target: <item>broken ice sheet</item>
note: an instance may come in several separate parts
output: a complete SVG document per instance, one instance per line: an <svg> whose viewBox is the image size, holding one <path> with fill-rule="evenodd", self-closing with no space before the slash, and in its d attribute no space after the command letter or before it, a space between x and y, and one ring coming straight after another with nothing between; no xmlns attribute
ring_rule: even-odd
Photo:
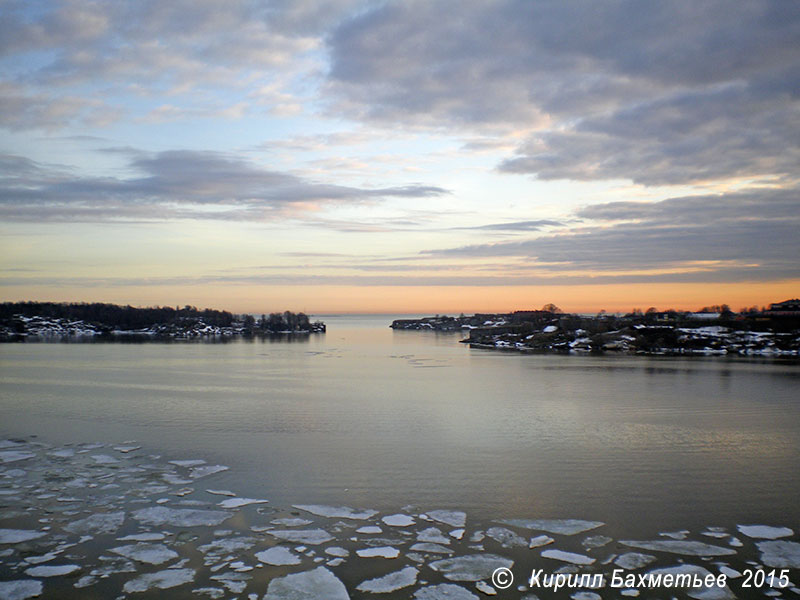
<svg viewBox="0 0 800 600"><path fill-rule="evenodd" d="M381 547L377 547L357 550L356 552L359 557L366 558L378 558L393 559L399 557L399 549L389 546L383 546Z"/></svg>
<svg viewBox="0 0 800 600"><path fill-rule="evenodd" d="M384 531L378 526L364 526L356 529L356 533L365 534L380 534Z"/></svg>
<svg viewBox="0 0 800 600"><path fill-rule="evenodd" d="M34 577L58 577L67 575L79 571L80 567L74 564L67 564L65 565L44 565L32 567L25 570L25 574Z"/></svg>
<svg viewBox="0 0 800 600"><path fill-rule="evenodd" d="M263 499L244 498L232 497L224 500L218 503L219 506L226 509L238 508L249 505L256 504L268 503L270 501Z"/></svg>
<svg viewBox="0 0 800 600"><path fill-rule="evenodd" d="M490 554L474 554L464 556L445 559L433 562L429 566L434 570L443 574L444 578L454 581L476 581L488 579L496 569L501 567L510 569L515 561L501 556Z"/></svg>
<svg viewBox="0 0 800 600"><path fill-rule="evenodd" d="M416 591L413 597L416 600L478 600L478 596L460 586L453 584L440 584L422 588Z"/></svg>
<svg viewBox="0 0 800 600"><path fill-rule="evenodd" d="M545 535L539 535L541 536L536 536L530 539L528 546L531 549L551 544L555 541L552 537Z"/></svg>
<svg viewBox="0 0 800 600"><path fill-rule="evenodd" d="M43 587L43 582L27 579L22 580L0 581L0 597L4 600L25 600L41 596Z"/></svg>
<svg viewBox="0 0 800 600"><path fill-rule="evenodd" d="M766 565L770 567L781 568L800 568L800 543L785 541L763 541L756 544L761 554L761 561Z"/></svg>
<svg viewBox="0 0 800 600"><path fill-rule="evenodd" d="M319 516L331 518L341 518L357 520L364 520L369 519L378 514L378 511L366 509L364 510L359 510L348 507L336 507L321 505L293 505L293 507L310 513Z"/></svg>
<svg viewBox="0 0 800 600"><path fill-rule="evenodd" d="M441 530L435 527L431 527L419 531L417 535L417 540L421 542L428 542L449 545L451 541L449 537L444 535Z"/></svg>
<svg viewBox="0 0 800 600"><path fill-rule="evenodd" d="M190 469L189 476L192 479L197 479L228 470L229 467L221 465L208 465L206 466L201 466Z"/></svg>
<svg viewBox="0 0 800 600"><path fill-rule="evenodd" d="M127 593L140 592L145 592L154 589L168 589L193 582L195 575L194 569L185 568L183 569L168 569L161 571L142 575L125 583L123 591Z"/></svg>
<svg viewBox="0 0 800 600"><path fill-rule="evenodd" d="M313 522L310 520L299 518L277 518L270 521L271 524L276 525L287 527L300 527L309 525Z"/></svg>
<svg viewBox="0 0 800 600"><path fill-rule="evenodd" d="M393 527L406 527L415 524L415 520L411 517L407 515L401 514L395 514L393 515L384 516L381 520L387 525Z"/></svg>
<svg viewBox="0 0 800 600"><path fill-rule="evenodd" d="M486 532L487 536L493 539L505 547L524 547L528 546L528 540L521 537L514 532L506 528L500 527L490 527Z"/></svg>
<svg viewBox="0 0 800 600"><path fill-rule="evenodd" d="M108 534L115 533L123 524L125 517L125 512L122 511L118 512L93 514L86 518L71 522L63 528L72 533L93 535Z"/></svg>
<svg viewBox="0 0 800 600"><path fill-rule="evenodd" d="M15 544L40 538L49 534L45 531L11 529L0 529L0 544Z"/></svg>
<svg viewBox="0 0 800 600"><path fill-rule="evenodd" d="M675 554L694 556L723 556L737 554L734 550L695 541L671 540L642 541L628 540L621 540L620 543L630 547L647 550L667 552Z"/></svg>
<svg viewBox="0 0 800 600"><path fill-rule="evenodd" d="M541 519L537 520L527 519L506 519L499 522L516 527L555 534L572 535L595 529L605 524L603 522L572 519L557 520Z"/></svg>
<svg viewBox="0 0 800 600"><path fill-rule="evenodd" d="M452 510L438 509L425 513L433 520L458 528L463 528L466 523L466 513L460 511Z"/></svg>
<svg viewBox="0 0 800 600"><path fill-rule="evenodd" d="M334 539L327 531L320 529L313 529L303 530L293 529L291 530L270 530L266 532L270 535L283 540L298 543L317 545L328 542Z"/></svg>
<svg viewBox="0 0 800 600"><path fill-rule="evenodd" d="M178 553L168 548L164 544L141 543L123 546L109 549L110 551L125 557L136 561L154 565L159 565L179 557Z"/></svg>
<svg viewBox="0 0 800 600"><path fill-rule="evenodd" d="M553 549L542 551L541 556L552 559L573 564L582 565L590 565L594 563L596 559L580 554Z"/></svg>
<svg viewBox="0 0 800 600"><path fill-rule="evenodd" d="M761 525L738 525L737 528L743 534L751 538L766 539L774 540L780 538L792 536L795 532L791 529L786 527L776 527Z"/></svg>
<svg viewBox="0 0 800 600"><path fill-rule="evenodd" d="M207 526L216 526L230 518L232 514L228 512L209 510L187 509L175 509L162 506L139 509L132 514L133 518L145 524L157 526L168 525L180 527Z"/></svg>
<svg viewBox="0 0 800 600"><path fill-rule="evenodd" d="M26 460L37 457L33 453L22 451L11 450L9 451L0 451L0 463L4 464Z"/></svg>
<svg viewBox="0 0 800 600"><path fill-rule="evenodd" d="M685 592L688 597L698 600L735 600L736 596L732 592L727 586L708 586L704 587L694 587L686 588ZM674 575L687 574L694 576L705 582L707 576L712 575L709 571L702 567L688 564L673 567L656 569L648 572L650 574L656 576L670 574Z"/></svg>
<svg viewBox="0 0 800 600"><path fill-rule="evenodd" d="M257 553L255 555L258 560L263 563L275 566L296 565L301 564L301 558L295 554L288 548L281 546L277 546Z"/></svg>
<svg viewBox="0 0 800 600"><path fill-rule="evenodd" d="M416 568L408 566L400 570L381 577L364 581L355 588L359 591L373 593L390 593L410 586L416 584L417 578L419 572Z"/></svg>
<svg viewBox="0 0 800 600"><path fill-rule="evenodd" d="M656 560L655 556L639 553L631 552L620 555L614 562L618 566L627 570L638 569L648 565Z"/></svg>
<svg viewBox="0 0 800 600"><path fill-rule="evenodd" d="M351 600L344 585L331 571L324 567L317 567L316 569L272 579L269 584L264 600L296 600L318 598L328 600Z"/></svg>

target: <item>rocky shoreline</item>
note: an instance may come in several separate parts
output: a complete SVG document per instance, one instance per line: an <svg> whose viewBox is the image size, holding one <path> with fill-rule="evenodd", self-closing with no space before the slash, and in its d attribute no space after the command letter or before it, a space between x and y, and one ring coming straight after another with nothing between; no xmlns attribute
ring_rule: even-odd
<svg viewBox="0 0 800 600"><path fill-rule="evenodd" d="M604 353L683 356L705 356L800 357L800 327L796 318L778 318L763 314L751 317L697 313L609 315L586 316L545 311L520 311L506 314L481 314L457 317L439 316L394 321L391 326L395 330L435 331L447 332L462 331L467 335L459 341L476 348L487 348L525 352L556 353Z"/></svg>

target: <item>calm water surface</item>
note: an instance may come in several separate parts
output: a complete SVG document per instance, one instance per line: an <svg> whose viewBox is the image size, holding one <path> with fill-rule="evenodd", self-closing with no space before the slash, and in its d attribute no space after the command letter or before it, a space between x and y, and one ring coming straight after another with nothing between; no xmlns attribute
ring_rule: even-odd
<svg viewBox="0 0 800 600"><path fill-rule="evenodd" d="M459 508L485 519L508 517L582 518L603 520L618 535L749 522L800 527L800 364L749 360L526 355L471 349L457 342L462 335L393 331L387 327L393 317L326 317L328 334L292 341L240 340L228 343L66 344L0 344L0 435L37 436L49 443L139 441L147 450L173 458L201 458L232 467L215 479L212 487L229 487L242 494L269 498L273 504L330 503L386 509L412 504L421 508Z"/></svg>

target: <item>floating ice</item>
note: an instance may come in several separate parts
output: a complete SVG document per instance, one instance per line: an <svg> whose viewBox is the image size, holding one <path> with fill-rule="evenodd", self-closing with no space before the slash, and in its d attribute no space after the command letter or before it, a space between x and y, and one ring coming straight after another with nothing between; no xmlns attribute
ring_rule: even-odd
<svg viewBox="0 0 800 600"><path fill-rule="evenodd" d="M483 581L476 582L476 589L484 594L488 596L492 596L497 595L497 591L490 585Z"/></svg>
<svg viewBox="0 0 800 600"><path fill-rule="evenodd" d="M449 532L449 535L455 539L460 540L464 537L465 529L456 529Z"/></svg>
<svg viewBox="0 0 800 600"><path fill-rule="evenodd" d="M629 570L642 568L655 561L656 557L651 555L639 553L631 552L620 555L614 562L615 564L624 569Z"/></svg>
<svg viewBox="0 0 800 600"><path fill-rule="evenodd" d="M620 543L627 546L646 550L668 552L681 555L700 556L719 556L732 555L736 553L734 550L695 541L671 540L643 541L625 540L621 540Z"/></svg>
<svg viewBox="0 0 800 600"><path fill-rule="evenodd" d="M477 581L489 578L496 569L502 567L510 569L515 561L497 555L489 554L475 554L445 559L433 562L429 566L434 570L443 574L444 578L454 581Z"/></svg>
<svg viewBox="0 0 800 600"><path fill-rule="evenodd" d="M736 597L728 587L710 586L708 587L692 587L686 588L686 595L691 598L698 600L735 600ZM683 574L688 574L703 580L711 573L703 567L692 565L680 565L673 567L656 569L648 572L648 573L656 576L670 574L676 575Z"/></svg>
<svg viewBox="0 0 800 600"><path fill-rule="evenodd" d="M194 580L195 570L188 568L182 569L168 569L153 573L144 574L136 578L125 583L123 591L127 593L140 592L144 592L154 589L167 589L190 583Z"/></svg>
<svg viewBox="0 0 800 600"><path fill-rule="evenodd" d="M331 556L338 557L348 557L350 553L346 549L339 547L336 546L325 549L325 553Z"/></svg>
<svg viewBox="0 0 800 600"><path fill-rule="evenodd" d="M114 449L115 450L125 454L141 449L141 446L131 445L121 445L119 446L115 446Z"/></svg>
<svg viewBox="0 0 800 600"><path fill-rule="evenodd" d="M571 535L591 530L604 525L604 522L571 519L559 520L554 520L542 519L538 520L524 519L499 520L499 522L513 526L532 530L543 531L554 534Z"/></svg>
<svg viewBox="0 0 800 600"><path fill-rule="evenodd" d="M133 518L143 523L156 526L169 525L180 527L207 526L214 526L218 525L231 517L231 513L221 511L190 509L175 509L162 506L139 509L132 514Z"/></svg>
<svg viewBox="0 0 800 600"><path fill-rule="evenodd" d="M791 529L786 527L776 527L761 525L738 525L737 528L743 534L751 538L768 539L772 540L780 538L792 536L795 532Z"/></svg>
<svg viewBox="0 0 800 600"><path fill-rule="evenodd" d="M190 469L189 476L192 479L197 479L228 470L229 467L221 465L210 465L208 466L201 466Z"/></svg>
<svg viewBox="0 0 800 600"><path fill-rule="evenodd" d="M90 457L98 464L116 464L120 462L119 460L111 456L103 454L93 455Z"/></svg>
<svg viewBox="0 0 800 600"><path fill-rule="evenodd" d="M401 514L395 514L386 516L381 519L385 524L394 527L406 527L415 524L415 520L411 517L407 515Z"/></svg>
<svg viewBox="0 0 800 600"><path fill-rule="evenodd" d="M175 551L171 550L162 544L139 543L137 544L123 546L109 549L110 551L125 557L136 561L154 565L159 565L169 561L180 556Z"/></svg>
<svg viewBox="0 0 800 600"><path fill-rule="evenodd" d="M445 554L449 555L455 552L450 548L439 544L427 542L420 542L411 546L411 550L417 552L440 554Z"/></svg>
<svg viewBox="0 0 800 600"><path fill-rule="evenodd" d="M555 541L552 537L545 535L542 535L531 538L527 547L531 548L535 548L551 544Z"/></svg>
<svg viewBox="0 0 800 600"><path fill-rule="evenodd" d="M381 577L365 581L358 585L356 589L361 592L378 593L390 593L415 584L416 583L419 572L416 568L408 566L400 570Z"/></svg>
<svg viewBox="0 0 800 600"><path fill-rule="evenodd" d="M613 541L611 537L600 535L596 536L590 536L584 539L582 543L583 546L588 549L599 548L604 546Z"/></svg>
<svg viewBox="0 0 800 600"><path fill-rule="evenodd" d="M41 596L43 587L42 582L34 580L14 580L10 581L0 581L0 600L25 600Z"/></svg>
<svg viewBox="0 0 800 600"><path fill-rule="evenodd" d="M198 548L203 554L212 554L235 553L248 550L254 546L256 542L256 538L244 536L238 537L231 537L215 540Z"/></svg>
<svg viewBox="0 0 800 600"><path fill-rule="evenodd" d="M384 531L378 526L364 526L357 529L355 533L368 534L379 534Z"/></svg>
<svg viewBox="0 0 800 600"><path fill-rule="evenodd" d="M4 464L9 463L35 458L36 455L32 453L23 451L16 451L13 450L9 451L0 451L0 463Z"/></svg>
<svg viewBox="0 0 800 600"><path fill-rule="evenodd" d="M399 551L397 548L386 546L371 548L357 550L357 556L364 558L372 558L376 557L389 559L393 559L399 557Z"/></svg>
<svg viewBox="0 0 800 600"><path fill-rule="evenodd" d="M486 532L487 536L493 539L505 547L524 547L528 546L528 541L509 529L501 527L490 527Z"/></svg>
<svg viewBox="0 0 800 600"><path fill-rule="evenodd" d="M247 586L247 582L251 579L250 575L243 573L224 573L224 574L212 576L210 579L221 583L230 591L235 594L241 594Z"/></svg>
<svg viewBox="0 0 800 600"><path fill-rule="evenodd" d="M549 550L545 550L541 554L543 557L579 565L590 565L594 563L595 559L581 554L552 549Z"/></svg>
<svg viewBox="0 0 800 600"><path fill-rule="evenodd" d="M175 460L167 461L171 464L182 467L194 467L205 464L206 461L201 459L191 459L189 460Z"/></svg>
<svg viewBox="0 0 800 600"><path fill-rule="evenodd" d="M785 541L763 541L756 544L761 554L761 561L767 566L779 568L800 568L800 543Z"/></svg>
<svg viewBox="0 0 800 600"><path fill-rule="evenodd" d="M66 565L43 565L29 568L25 570L25 574L34 577L53 577L64 576L79 571L80 567L74 564L68 564Z"/></svg>
<svg viewBox="0 0 800 600"><path fill-rule="evenodd" d="M451 540L446 536L436 527L431 527L420 531L417 535L417 540L421 542L428 542L449 545Z"/></svg>
<svg viewBox="0 0 800 600"><path fill-rule="evenodd" d="M422 588L416 591L413 597L416 600L479 600L477 596L460 586L453 584L439 584Z"/></svg>
<svg viewBox="0 0 800 600"><path fill-rule="evenodd" d="M466 513L459 511L439 509L425 513L433 520L458 528L463 528L466 523Z"/></svg>
<svg viewBox="0 0 800 600"><path fill-rule="evenodd" d="M220 502L218 505L224 508L228 509L237 508L249 505L254 504L268 503L270 501L262 499L244 498L239 498L235 497L233 498L229 498Z"/></svg>
<svg viewBox="0 0 800 600"><path fill-rule="evenodd" d="M307 530L273 530L267 531L268 534L280 539L292 542L315 545L326 543L334 539L327 531L320 529L309 529Z"/></svg>
<svg viewBox="0 0 800 600"><path fill-rule="evenodd" d="M351 600L344 585L331 571L324 567L318 567L313 570L272 579L269 584L264 600L316 600L320 599L331 600Z"/></svg>
<svg viewBox="0 0 800 600"><path fill-rule="evenodd" d="M125 536L117 539L119 541L137 541L141 542L158 541L165 539L165 535L161 533L141 533L139 534L134 534Z"/></svg>
<svg viewBox="0 0 800 600"><path fill-rule="evenodd" d="M287 548L281 546L277 546L257 553L255 555L260 562L276 566L293 565L297 565L301 563L301 558L299 557Z"/></svg>
<svg viewBox="0 0 800 600"><path fill-rule="evenodd" d="M336 507L321 505L293 505L293 507L313 514L319 516L331 518L342 518L358 520L364 520L369 519L376 515L378 511L368 509L359 511L349 507Z"/></svg>
<svg viewBox="0 0 800 600"><path fill-rule="evenodd" d="M110 534L116 532L122 525L125 519L125 512L118 512L93 514L86 518L71 522L63 528L72 533L83 535L91 535Z"/></svg>
<svg viewBox="0 0 800 600"><path fill-rule="evenodd" d="M44 563L53 560L59 556L60 552L49 552L43 555L35 556L28 556L24 559L26 563L34 565Z"/></svg>
<svg viewBox="0 0 800 600"><path fill-rule="evenodd" d="M228 490L222 490L206 489L206 492L216 495L220 495L225 496L234 497L237 495L233 492Z"/></svg>
<svg viewBox="0 0 800 600"><path fill-rule="evenodd" d="M14 544L24 542L43 537L47 535L47 531L45 531L10 529L0 529L0 544Z"/></svg>
<svg viewBox="0 0 800 600"><path fill-rule="evenodd" d="M574 593L569 597L573 600L602 600L602 597L598 594L594 592L586 591L579 591Z"/></svg>
<svg viewBox="0 0 800 600"><path fill-rule="evenodd" d="M298 518L277 518L270 521L271 524L283 526L288 527L294 527L310 525L312 521L306 519Z"/></svg>

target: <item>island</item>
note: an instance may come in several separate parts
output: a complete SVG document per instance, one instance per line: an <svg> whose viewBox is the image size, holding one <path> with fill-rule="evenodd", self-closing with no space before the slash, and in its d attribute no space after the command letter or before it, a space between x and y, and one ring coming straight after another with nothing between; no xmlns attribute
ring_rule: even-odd
<svg viewBox="0 0 800 600"><path fill-rule="evenodd" d="M237 315L227 311L208 309L200 310L194 306L174 307L149 307L143 308L102 303L0 302L0 342L41 341L66 341L80 339L116 340L219 339L242 337L316 334L326 332L326 325L320 321L311 321L307 315L288 311L263 315L258 320L251 314Z"/></svg>
<svg viewBox="0 0 800 600"><path fill-rule="evenodd" d="M467 336L459 341L474 347L533 352L578 353L615 353L661 355L723 355L800 357L800 299L791 299L759 310L755 307L735 313L726 305L706 307L697 312L661 311L651 308L644 311L636 309L627 314L617 315L601 312L595 315L567 314L551 304L540 309L497 314L490 313L456 317L439 315L417 319L400 319L392 322L391 329L445 332L463 331Z"/></svg>

